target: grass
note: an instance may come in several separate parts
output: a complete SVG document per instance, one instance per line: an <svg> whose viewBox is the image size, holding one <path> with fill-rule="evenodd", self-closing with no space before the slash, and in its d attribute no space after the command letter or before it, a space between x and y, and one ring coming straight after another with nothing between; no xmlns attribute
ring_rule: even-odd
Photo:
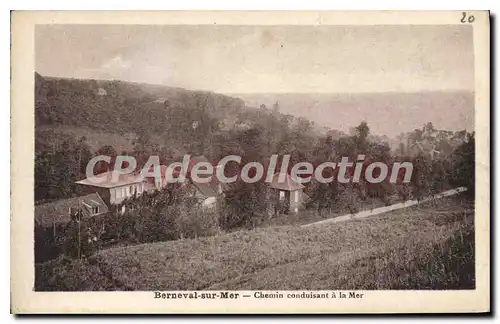
<svg viewBox="0 0 500 324"><path fill-rule="evenodd" d="M291 289L474 289L474 247L473 202L461 196L442 199L437 203L428 203L366 219L303 228L295 226L271 227L195 239L147 244L104 250L87 260L67 262L60 260L48 265L39 265L37 269L37 290L158 290Z"/></svg>
<svg viewBox="0 0 500 324"><path fill-rule="evenodd" d="M265 220L258 226L263 227L283 226L290 225L302 225L320 221L331 218L333 218L350 213L349 209L346 207L330 212L319 212L313 209L302 210L297 213L292 213L288 215L279 215ZM376 198L368 198L360 203L359 211L377 208L385 206L384 202ZM400 201L395 201L392 203L396 203Z"/></svg>

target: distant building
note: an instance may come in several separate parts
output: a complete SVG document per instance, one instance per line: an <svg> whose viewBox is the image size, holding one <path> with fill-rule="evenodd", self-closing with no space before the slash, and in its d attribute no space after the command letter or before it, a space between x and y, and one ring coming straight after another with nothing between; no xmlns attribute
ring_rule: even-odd
<svg viewBox="0 0 500 324"><path fill-rule="evenodd" d="M195 181L192 179L191 174L192 169L197 163L202 162L210 163L212 165L206 157L202 156L195 156L190 159L190 161L187 172L187 176L193 186L197 190L193 193L193 197L198 200L201 205L205 207L216 207L217 201L217 197L223 194L225 188L226 188L225 184L221 183L218 179L216 175L216 171L217 167L213 166L214 173L211 175L199 175L199 178L209 177L211 176L211 180L207 183Z"/></svg>
<svg viewBox="0 0 500 324"><path fill-rule="evenodd" d="M218 182L213 180L208 183L197 183L191 180L191 183L195 189L192 196L198 203L200 205L204 207L212 208L217 206L217 198L223 194L222 188Z"/></svg>
<svg viewBox="0 0 500 324"><path fill-rule="evenodd" d="M268 207L268 214L285 213L285 214L292 213L297 213L302 206L305 199L307 198L303 192L304 186L300 183L292 179L292 177L288 174L284 174L284 181L280 182L280 173L275 173L269 187L270 187L269 196L270 205Z"/></svg>
<svg viewBox="0 0 500 324"><path fill-rule="evenodd" d="M35 206L34 249L35 262L42 262L53 259L64 252L64 244L61 244L61 240L68 239L66 232L71 222L77 222L80 230L81 220L85 221L85 227L81 227L81 232L89 233L94 236L103 228L106 215L109 210L105 203L97 193L93 193L88 195L66 199L61 199L56 201Z"/></svg>
<svg viewBox="0 0 500 324"><path fill-rule="evenodd" d="M107 91L103 88L98 88L97 93L98 96L105 96L107 95Z"/></svg>
<svg viewBox="0 0 500 324"><path fill-rule="evenodd" d="M77 215L87 219L106 214L109 210L107 206L99 194L93 193L84 196L58 200L56 201L35 206L35 226L50 231L54 237Z"/></svg>
<svg viewBox="0 0 500 324"><path fill-rule="evenodd" d="M440 152L435 149L436 147L429 139L425 139L423 140L414 142L410 147L410 156L412 157L423 156L429 157L430 159L434 159L438 157L440 153Z"/></svg>
<svg viewBox="0 0 500 324"><path fill-rule="evenodd" d="M166 98L158 98L153 101L156 103L162 104L166 104L168 103L168 99Z"/></svg>

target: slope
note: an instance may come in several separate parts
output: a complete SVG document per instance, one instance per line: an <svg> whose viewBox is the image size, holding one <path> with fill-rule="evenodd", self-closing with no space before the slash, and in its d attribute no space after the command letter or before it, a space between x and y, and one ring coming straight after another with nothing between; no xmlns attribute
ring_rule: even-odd
<svg viewBox="0 0 500 324"><path fill-rule="evenodd" d="M244 231L210 237L115 248L102 251L88 260L78 261L61 261L37 266L37 290L169 290L238 289L445 289L474 288L474 262L473 203L464 196L441 199L439 204L428 203L388 213L372 219L357 220L336 224L303 228L287 226Z"/></svg>

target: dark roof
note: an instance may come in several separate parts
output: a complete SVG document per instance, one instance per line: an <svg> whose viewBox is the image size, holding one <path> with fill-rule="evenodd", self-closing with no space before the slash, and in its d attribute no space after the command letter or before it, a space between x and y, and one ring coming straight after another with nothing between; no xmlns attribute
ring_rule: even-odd
<svg viewBox="0 0 500 324"><path fill-rule="evenodd" d="M284 181L280 181L279 177L280 173L278 172L273 175L273 178L271 183L270 186L275 189L287 191L293 191L305 188L302 184L294 180L288 173L284 174Z"/></svg>
<svg viewBox="0 0 500 324"><path fill-rule="evenodd" d="M211 177L211 180L207 183L196 181L189 175L195 165L200 162L206 162L211 164L207 158L203 156L190 157L190 161L188 169L188 176L191 182L198 190L199 194L206 197L216 197L219 193L219 184L221 190L225 190L227 188L226 184L220 182L216 175L216 166L214 166L214 173L211 175L198 175L199 178L204 178Z"/></svg>
<svg viewBox="0 0 500 324"><path fill-rule="evenodd" d="M214 197L218 195L218 187L217 183L212 182L208 183L197 183L193 182L193 184L203 196L208 197Z"/></svg>
<svg viewBox="0 0 500 324"><path fill-rule="evenodd" d="M68 222L71 220L70 209L76 209L81 208L84 217L92 217L106 213L110 211L98 193L93 193L89 195L60 200L35 206L35 221L38 225L47 226L52 226L54 223L59 224L63 224ZM92 214L91 207L98 207L98 214Z"/></svg>
<svg viewBox="0 0 500 324"><path fill-rule="evenodd" d="M209 160L204 156L193 156L195 157L190 157L188 168L187 172L189 173L191 172L193 167L197 164L201 162L205 162L211 164Z"/></svg>

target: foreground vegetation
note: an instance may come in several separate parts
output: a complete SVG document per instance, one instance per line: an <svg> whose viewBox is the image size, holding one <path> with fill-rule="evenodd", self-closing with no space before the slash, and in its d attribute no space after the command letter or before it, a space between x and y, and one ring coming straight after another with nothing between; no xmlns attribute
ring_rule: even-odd
<svg viewBox="0 0 500 324"><path fill-rule="evenodd" d="M304 228L288 226L272 227L201 238L112 248L100 252L88 258L73 261L62 258L36 266L35 290L145 290L258 289L471 289L475 288L474 261L474 226L473 201L463 196L440 200L366 219Z"/></svg>

